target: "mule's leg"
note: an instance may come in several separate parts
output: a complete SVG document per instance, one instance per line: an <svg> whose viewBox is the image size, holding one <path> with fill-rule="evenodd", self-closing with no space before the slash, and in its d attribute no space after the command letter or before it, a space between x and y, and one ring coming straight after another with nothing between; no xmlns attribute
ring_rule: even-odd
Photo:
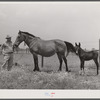
<svg viewBox="0 0 100 100"><path fill-rule="evenodd" d="M32 70L35 71L40 71L38 65L38 56L35 54L33 54L34 63L34 67L36 67Z"/></svg>
<svg viewBox="0 0 100 100"><path fill-rule="evenodd" d="M99 73L99 64L97 58L95 59L93 59L97 67L97 76Z"/></svg>
<svg viewBox="0 0 100 100"><path fill-rule="evenodd" d="M61 71L62 69L62 63L63 61L61 55L57 53L57 54L60 64L58 71Z"/></svg>
<svg viewBox="0 0 100 100"><path fill-rule="evenodd" d="M63 59L65 63L66 66L66 70L68 73L69 69L68 71L67 60L65 56L64 55Z"/></svg>

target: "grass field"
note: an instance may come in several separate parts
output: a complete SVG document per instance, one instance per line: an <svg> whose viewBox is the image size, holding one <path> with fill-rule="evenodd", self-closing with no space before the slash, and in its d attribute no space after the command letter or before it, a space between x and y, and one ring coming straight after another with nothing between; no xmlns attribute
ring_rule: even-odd
<svg viewBox="0 0 100 100"><path fill-rule="evenodd" d="M85 75L83 76L79 75L80 66L80 62L78 57L73 54L71 54L67 57L68 61L68 68L72 71L69 73L65 72L65 66L63 62L62 71L60 72L58 72L59 64L58 59L56 55L52 56L53 57L44 58L44 66L45 67L41 68L41 56L39 56L39 66L41 70L41 72L33 72L34 64L33 59L31 54L26 54L26 53L24 54L14 54L14 62L16 62L19 64L16 66L14 65L11 71L7 72L9 71L3 70L5 71L0 71L0 89L100 89L100 75L97 76L96 73L96 66L93 61L86 62L85 65ZM0 67L3 62L3 57L4 56L0 55Z"/></svg>

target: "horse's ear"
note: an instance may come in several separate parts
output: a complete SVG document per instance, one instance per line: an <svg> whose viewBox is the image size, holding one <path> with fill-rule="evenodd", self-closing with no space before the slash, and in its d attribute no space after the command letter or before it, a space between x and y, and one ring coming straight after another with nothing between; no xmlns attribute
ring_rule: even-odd
<svg viewBox="0 0 100 100"><path fill-rule="evenodd" d="M79 41L79 46L80 48L81 44Z"/></svg>
<svg viewBox="0 0 100 100"><path fill-rule="evenodd" d="M75 41L75 46L77 46L77 43Z"/></svg>
<svg viewBox="0 0 100 100"><path fill-rule="evenodd" d="M18 33L20 36L21 32L20 29Z"/></svg>

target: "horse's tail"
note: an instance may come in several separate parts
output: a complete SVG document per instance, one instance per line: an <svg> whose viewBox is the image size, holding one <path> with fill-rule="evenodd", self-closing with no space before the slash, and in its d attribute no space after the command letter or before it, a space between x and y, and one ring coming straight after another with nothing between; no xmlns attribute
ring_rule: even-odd
<svg viewBox="0 0 100 100"><path fill-rule="evenodd" d="M44 59L42 55L42 61L41 66L43 69L43 61Z"/></svg>
<svg viewBox="0 0 100 100"><path fill-rule="evenodd" d="M68 52L72 52L76 53L75 47L70 43L66 41L63 42L66 44L66 45Z"/></svg>

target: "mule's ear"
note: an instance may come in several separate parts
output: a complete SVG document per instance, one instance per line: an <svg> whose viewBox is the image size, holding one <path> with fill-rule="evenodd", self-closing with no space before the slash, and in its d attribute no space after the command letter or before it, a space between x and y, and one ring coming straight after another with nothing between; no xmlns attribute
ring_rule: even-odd
<svg viewBox="0 0 100 100"><path fill-rule="evenodd" d="M81 44L79 41L79 46L80 48Z"/></svg>
<svg viewBox="0 0 100 100"><path fill-rule="evenodd" d="M75 46L77 46L77 43L75 41Z"/></svg>

